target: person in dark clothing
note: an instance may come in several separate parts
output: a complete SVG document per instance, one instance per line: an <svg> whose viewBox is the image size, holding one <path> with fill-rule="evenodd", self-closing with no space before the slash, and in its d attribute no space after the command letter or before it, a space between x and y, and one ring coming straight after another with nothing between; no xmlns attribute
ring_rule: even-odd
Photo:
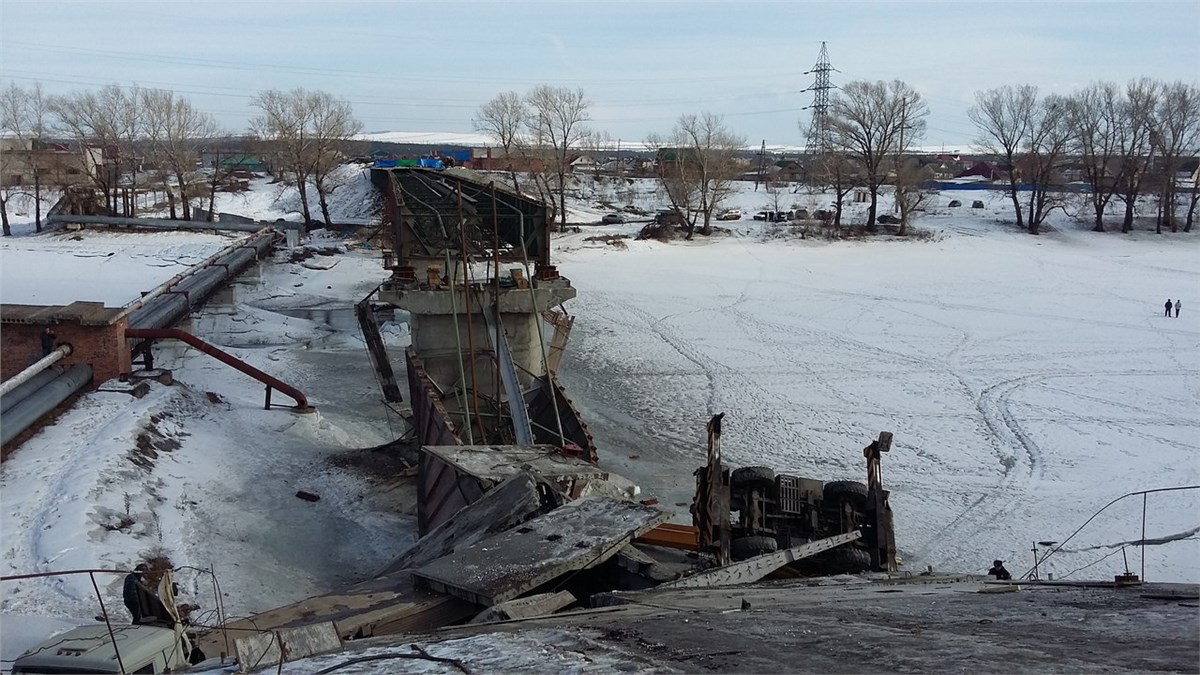
<svg viewBox="0 0 1200 675"><path fill-rule="evenodd" d="M1181 299L1176 299L1174 303L1174 314L1175 318L1178 318L1180 312L1181 306Z"/></svg>
<svg viewBox="0 0 1200 675"><path fill-rule="evenodd" d="M125 577L123 589L123 601L132 616L132 622L135 626L141 623L144 615L143 608L144 607L140 593L144 592L149 593L142 581L143 574L149 569L145 563L139 563L132 572Z"/></svg>
<svg viewBox="0 0 1200 675"><path fill-rule="evenodd" d="M40 336L42 353L42 357L48 356L55 348L57 337L51 327L47 326L44 331Z"/></svg>
<svg viewBox="0 0 1200 675"><path fill-rule="evenodd" d="M997 580L1011 580L1011 575L1003 565L1003 561L994 559L992 568L988 572L989 575L995 576Z"/></svg>
<svg viewBox="0 0 1200 675"><path fill-rule="evenodd" d="M1173 305L1172 300L1167 298L1165 305L1165 316L1170 317Z"/></svg>

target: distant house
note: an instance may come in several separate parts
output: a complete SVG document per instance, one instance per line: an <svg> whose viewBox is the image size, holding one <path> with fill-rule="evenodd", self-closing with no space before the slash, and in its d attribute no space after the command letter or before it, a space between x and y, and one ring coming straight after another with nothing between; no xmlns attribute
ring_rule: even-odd
<svg viewBox="0 0 1200 675"><path fill-rule="evenodd" d="M793 160L780 160L773 163L769 170L770 179L780 181L796 181L803 179L803 167L800 162Z"/></svg>
<svg viewBox="0 0 1200 675"><path fill-rule="evenodd" d="M219 167L222 171L247 171L255 173L270 173L270 165L264 158L258 155L238 153L237 154L221 155L218 161Z"/></svg>
<svg viewBox="0 0 1200 675"><path fill-rule="evenodd" d="M575 173L596 173L599 167L599 165L594 158L589 155L584 154L580 154L573 157L568 157L568 171Z"/></svg>
<svg viewBox="0 0 1200 675"><path fill-rule="evenodd" d="M1000 180L1004 174L997 166L985 161L977 161L969 168L958 174L955 178L980 177L989 180Z"/></svg>
<svg viewBox="0 0 1200 675"><path fill-rule="evenodd" d="M545 162L542 158L523 156L517 153L507 154L502 147L476 147L471 149L471 157L466 164L468 168L485 171L541 172L545 169Z"/></svg>
<svg viewBox="0 0 1200 675"><path fill-rule="evenodd" d="M87 147L65 142L40 141L11 137L1 137L0 142L0 154L3 158L0 168L0 185L7 187L35 184L35 167L37 183L47 186L68 186L89 182L99 173L99 167L106 163L104 149L99 147Z"/></svg>

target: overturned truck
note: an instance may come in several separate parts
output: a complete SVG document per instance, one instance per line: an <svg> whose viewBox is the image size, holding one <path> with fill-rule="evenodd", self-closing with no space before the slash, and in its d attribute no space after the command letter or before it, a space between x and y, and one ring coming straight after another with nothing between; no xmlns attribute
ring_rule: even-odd
<svg viewBox="0 0 1200 675"><path fill-rule="evenodd" d="M890 450L892 434L886 431L864 449L868 483L846 480L828 482L775 472L771 467L751 466L729 469L722 464L720 442L723 413L708 422L708 463L696 471L696 495L692 510L700 549L712 553L719 566L853 532L861 533L857 540L792 563L798 571L815 574L857 573L867 571L894 571L897 565L892 513L887 490L883 489L880 464L881 454Z"/></svg>

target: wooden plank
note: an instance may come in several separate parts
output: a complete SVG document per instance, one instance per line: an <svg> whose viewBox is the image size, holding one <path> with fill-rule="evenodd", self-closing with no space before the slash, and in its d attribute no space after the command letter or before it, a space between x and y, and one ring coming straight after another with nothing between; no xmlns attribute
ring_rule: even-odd
<svg viewBox="0 0 1200 675"><path fill-rule="evenodd" d="M448 593L478 604L489 606L520 596L568 572L592 567L609 559L634 538L666 520L670 514L658 509L631 502L599 498L585 498L560 507L521 526L482 540L475 546L460 550L413 571L413 577L433 590Z"/></svg>

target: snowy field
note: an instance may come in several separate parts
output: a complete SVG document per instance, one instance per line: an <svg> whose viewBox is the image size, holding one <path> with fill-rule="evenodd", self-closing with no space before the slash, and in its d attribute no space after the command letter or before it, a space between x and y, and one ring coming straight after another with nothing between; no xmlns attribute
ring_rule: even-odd
<svg viewBox="0 0 1200 675"><path fill-rule="evenodd" d="M864 479L863 447L883 430L895 433L893 451L884 458L884 479L893 492L899 547L909 570L924 567L982 573L998 557L1019 573L1031 565L1033 541L1061 541L1104 504L1130 491L1200 483L1200 316L1185 309L1200 290L1200 256L1195 235L1099 234L1084 231L1064 217L1054 231L1035 238L996 224L1003 199L971 193L988 201L987 210L933 208L918 224L936 240L815 243L790 235L790 227L734 222L738 236L671 243L625 241L625 249L589 240L593 227L556 241L560 270L580 291L571 308L577 319L563 377L617 470L637 476L648 494L665 493L672 504L687 500L690 470L703 462L704 423L712 412L727 412L723 452L734 465L762 464L820 479ZM1200 490L1150 496L1146 537L1179 537L1185 540L1146 550L1146 577L1159 580L1200 580ZM1141 538L1141 498L1109 508L1048 563L1059 577L1111 553L1115 554L1083 575L1105 578L1121 570L1120 542ZM1182 296L1185 307L1179 319L1163 317L1163 301ZM1130 565L1140 571L1139 552L1129 549ZM933 202L943 206L959 194L945 193Z"/></svg>
<svg viewBox="0 0 1200 675"><path fill-rule="evenodd" d="M39 236L3 238L0 243L0 302L8 304L65 305L77 301L101 302L110 307L123 306L188 268L201 262L248 235L244 234L207 234L183 232L167 232L89 231L77 232L46 232Z"/></svg>
<svg viewBox="0 0 1200 675"><path fill-rule="evenodd" d="M730 464L764 464L823 480L863 478L862 447L886 429L896 440L884 463L905 567L982 573L995 557L1022 574L1034 541L1061 541L1105 503L1129 491L1200 483L1200 245L1195 234L1092 234L1064 216L1040 238L1011 231L1001 197L943 194L916 224L932 234L927 240L818 241L798 239L793 229L745 220L719 224L732 231L686 243L586 241L592 235L636 231L639 225L588 228L554 237L556 261L580 293L567 307L577 318L562 377L594 432L604 465L633 479L686 522L694 469L703 459L704 423L713 412L726 412L724 451ZM402 433L401 425L383 406L349 308L383 279L377 250L345 250L295 263L281 253L193 317L194 332L303 390L320 410L315 416L263 410L261 385L192 350L164 345L157 364L173 370L177 383L137 400L120 393L94 392L25 444L0 469L0 568L4 574L89 567L127 567L144 555L163 552L178 566L215 568L233 616L260 611L363 579L406 546L413 536L412 491L406 483L344 468L342 461ZM1200 581L1200 494L1151 495L1146 535L1184 539L1146 549L1147 579ZM1106 578L1121 570L1120 542L1140 538L1141 501L1127 500L1093 520L1048 566L1058 577L1095 562L1074 577ZM88 621L98 612L85 578L3 584L0 619L9 627L22 615ZM257 181L254 190L217 207L257 218L292 217L295 197ZM374 204L361 172L335 195L341 217L369 221ZM604 186L595 186L573 204L574 222L593 222L608 209ZM211 579L185 572L183 600L212 610ZM53 235L8 239L3 266L7 275L15 250L41 250ZM407 339L405 325L384 326L396 358ZM766 207L748 185L736 202L748 214ZM987 199L987 209L945 209L949 198ZM1163 318L1162 302L1183 296L1181 318ZM662 205L643 184L635 202L647 210ZM103 587L120 616L118 576ZM315 504L294 498L300 488L323 495ZM327 236L313 240L315 248L340 244ZM1139 552L1129 549L1130 566L1140 572ZM6 638L3 659L20 646Z"/></svg>

